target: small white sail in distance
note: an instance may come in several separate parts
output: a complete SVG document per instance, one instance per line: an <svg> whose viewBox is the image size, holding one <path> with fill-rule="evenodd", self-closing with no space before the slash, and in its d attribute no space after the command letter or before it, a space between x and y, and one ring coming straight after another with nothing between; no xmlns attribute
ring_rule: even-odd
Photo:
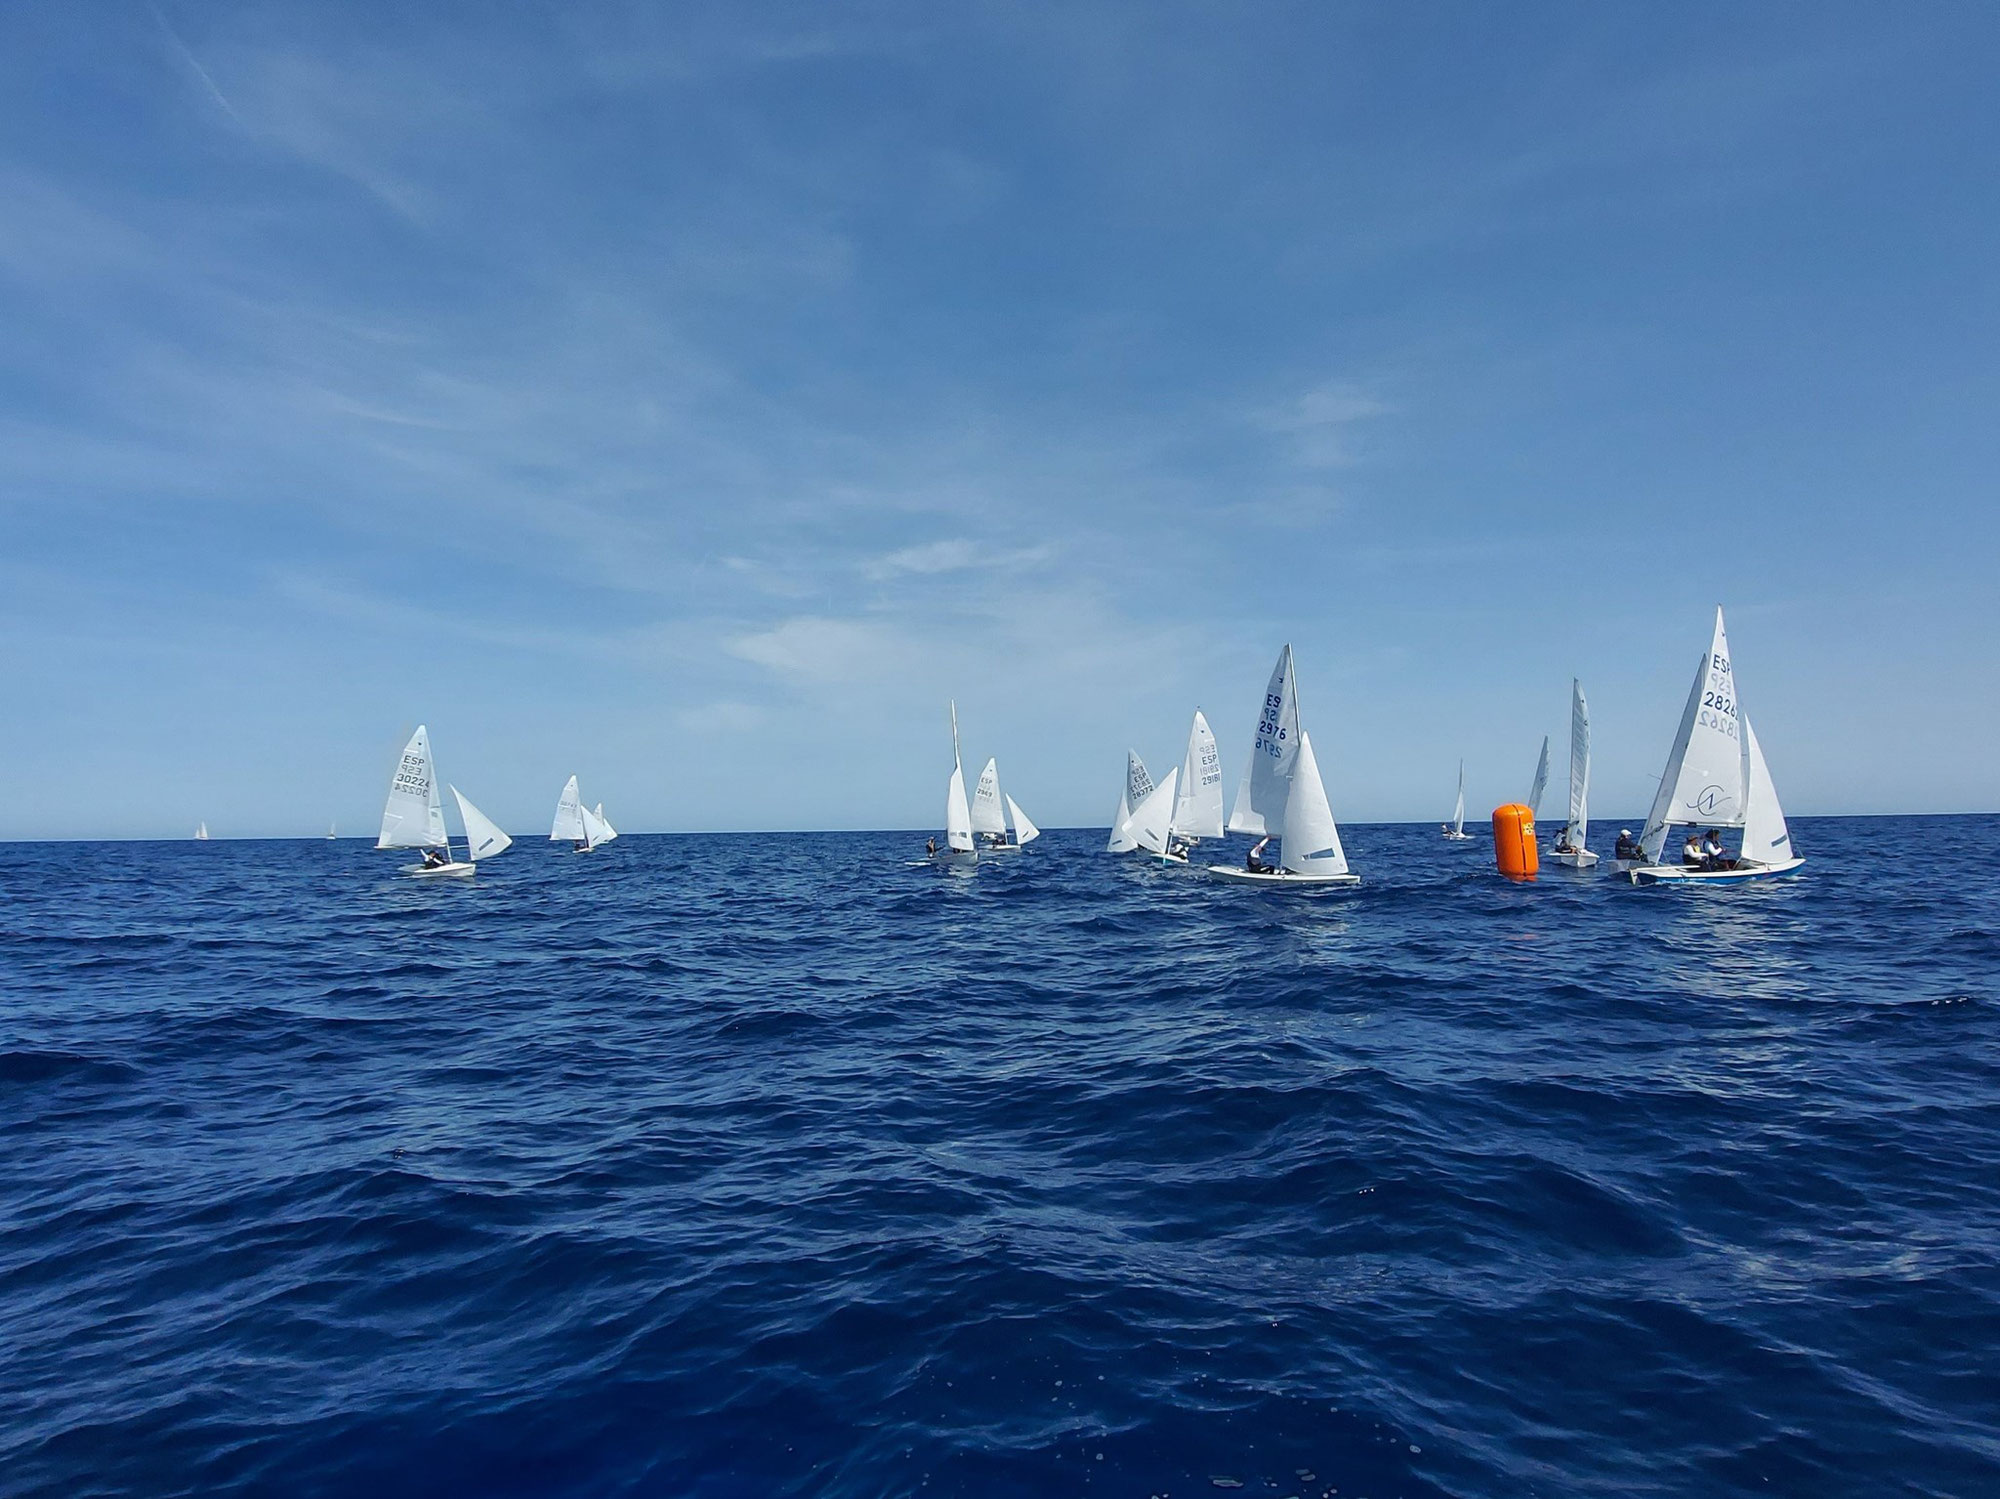
<svg viewBox="0 0 2000 1499"><path fill-rule="evenodd" d="M585 832L581 816L581 808L577 777L572 775L563 787L555 814L549 841L584 842Z"/></svg>
<svg viewBox="0 0 2000 1499"><path fill-rule="evenodd" d="M1550 766L1550 738L1545 735L1541 748L1536 770L1527 802L1533 820L1538 821L1540 801L1546 789Z"/></svg>
<svg viewBox="0 0 2000 1499"><path fill-rule="evenodd" d="M1579 680L1573 678L1569 804L1567 839L1571 847L1580 850L1585 848L1588 828L1588 790L1591 736L1587 703Z"/></svg>
<svg viewBox="0 0 2000 1499"><path fill-rule="evenodd" d="M210 841L210 836L206 826L205 821L200 821L194 835L195 841Z"/></svg>
<svg viewBox="0 0 2000 1499"><path fill-rule="evenodd" d="M970 852L974 849L970 813L964 781L954 700L950 705L953 757L953 769L948 782L946 816L947 847L954 852Z"/></svg>
<svg viewBox="0 0 2000 1499"><path fill-rule="evenodd" d="M605 813L603 804L600 800L595 807L594 816L601 829L601 836L596 839L597 843L608 843L619 836L618 830L610 824L609 820Z"/></svg>
<svg viewBox="0 0 2000 1499"><path fill-rule="evenodd" d="M496 856L512 845L512 839L466 798L456 787L452 785L451 790L460 812L467 839L470 859L475 862Z"/></svg>
<svg viewBox="0 0 2000 1499"><path fill-rule="evenodd" d="M1197 709L1192 722L1172 824L1172 833L1186 838L1209 839L1224 837L1222 775L1216 741L1203 714Z"/></svg>
<svg viewBox="0 0 2000 1499"><path fill-rule="evenodd" d="M1154 791L1154 783L1143 762L1135 750L1128 749L1128 762L1125 786L1107 847L1108 852L1126 852L1138 846L1126 836L1125 829L1135 810Z"/></svg>
<svg viewBox="0 0 2000 1499"><path fill-rule="evenodd" d="M1253 747L1228 822L1229 831L1260 836L1279 831L1282 824L1292 766L1297 754L1299 715L1291 646L1286 644L1277 660L1261 707Z"/></svg>
<svg viewBox="0 0 2000 1499"><path fill-rule="evenodd" d="M1156 853L1164 853L1168 847L1179 772L1177 768L1169 771L1165 779L1135 810L1123 829L1135 846Z"/></svg>
<svg viewBox="0 0 2000 1499"><path fill-rule="evenodd" d="M1731 828L1742 825L1747 767L1738 723L1735 687L1722 610L1718 606L1711 644L1699 665L1640 844L1648 864L1659 864L1668 828L1676 824Z"/></svg>
<svg viewBox="0 0 2000 1499"><path fill-rule="evenodd" d="M579 807L579 819L582 830L582 840L587 849L594 849L609 840L606 827L589 808Z"/></svg>
<svg viewBox="0 0 2000 1499"><path fill-rule="evenodd" d="M1348 874L1348 865L1308 735L1300 733L1282 828L1281 866L1294 874L1328 876Z"/></svg>
<svg viewBox="0 0 2000 1499"><path fill-rule="evenodd" d="M1004 808L999 785L996 759L990 758L981 772L971 803L970 820L972 831L977 834L1004 837L1006 832Z"/></svg>
<svg viewBox="0 0 2000 1499"><path fill-rule="evenodd" d="M1040 836L1040 830L1027 816L1010 796L1005 800L1015 833L1016 846L1024 846Z"/></svg>
<svg viewBox="0 0 2000 1499"><path fill-rule="evenodd" d="M1457 792L1451 828L1453 834L1463 834L1465 801L1465 788L1464 763L1461 758L1458 771Z"/></svg>
<svg viewBox="0 0 2000 1499"><path fill-rule="evenodd" d="M444 822L442 802L436 782L426 726L419 725L403 750L393 775L376 848L380 849L419 847L450 848Z"/></svg>

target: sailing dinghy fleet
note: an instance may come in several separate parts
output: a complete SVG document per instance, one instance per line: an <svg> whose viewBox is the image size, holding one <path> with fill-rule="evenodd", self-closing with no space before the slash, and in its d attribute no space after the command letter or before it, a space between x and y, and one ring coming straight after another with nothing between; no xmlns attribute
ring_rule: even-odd
<svg viewBox="0 0 2000 1499"><path fill-rule="evenodd" d="M1195 849L1234 834L1255 839L1242 863L1206 863L1206 876L1221 882L1270 888L1353 888L1362 878L1350 868L1311 737L1303 725L1292 647L1278 655L1259 708L1250 757L1225 822L1218 743L1203 712L1194 712L1182 760L1156 784L1136 750L1129 751L1108 852L1142 854L1152 863L1189 868ZM1622 832L1612 864L1633 885L1732 885L1789 873L1802 867L1756 732L1741 705L1722 612L1719 607L1641 837ZM427 728L420 724L401 751L385 802L377 848L418 850L424 858L402 871L418 879L467 878L511 846L512 839L453 786L464 845L461 858L447 826ZM988 759L968 796L955 701L950 705L951 767L946 783L944 840L931 839L923 864L961 871L976 869L983 855L1019 854L1042 833L1001 784L997 758ZM1601 859L1588 846L1592 733L1589 708L1580 680L1571 680L1568 811L1548 855L1558 868L1590 871ZM588 853L619 837L600 803L586 807L574 775L560 793L549 840ZM1527 803L1530 830L1550 775L1551 739L1544 737ZM1452 842L1471 842L1464 828L1465 774L1461 759L1455 810L1442 835ZM1740 847L1732 855L1721 846L1722 830L1741 830ZM1677 829L1691 829L1683 844L1670 846Z"/></svg>

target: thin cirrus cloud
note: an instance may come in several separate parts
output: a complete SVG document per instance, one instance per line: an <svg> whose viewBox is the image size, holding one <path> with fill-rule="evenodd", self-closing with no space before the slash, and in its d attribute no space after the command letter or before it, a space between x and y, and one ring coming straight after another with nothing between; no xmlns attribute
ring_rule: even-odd
<svg viewBox="0 0 2000 1499"><path fill-rule="evenodd" d="M1126 745L1170 759L1198 702L1237 762L1275 649L1290 640L1342 816L1429 816L1457 761L1511 768L1559 724L1571 674L1592 692L1606 805L1642 806L1711 594L1728 604L1762 739L1799 809L1976 801L2000 687L1976 650L1947 674L1919 644L2000 631L1979 558L1998 540L1982 486L1997 464L1984 293L1994 215L1953 177L1966 140L2000 139L1978 58L2000 29L1982 16L1634 17L1587 7L1453 30L1310 8L1241 15L1108 4L683 13L611 2L462 19L373 3L195 7L154 0L81 35L50 7L10 16L0 59L0 568L0 672L38 722L0 726L0 766L40 789L0 810L0 836L49 831L46 806L91 807L97 832L173 831L208 815L223 762L244 832L365 822L384 743L409 722L491 758L492 811L545 816L547 765L595 756L631 827L930 820L945 699L1048 824L1099 819ZM1833 706L1859 692L1891 718L1930 725L1922 784L1872 764ZM1899 608L1871 631L1848 604L1857 554ZM850 791L833 810L797 774L805 754Z"/></svg>

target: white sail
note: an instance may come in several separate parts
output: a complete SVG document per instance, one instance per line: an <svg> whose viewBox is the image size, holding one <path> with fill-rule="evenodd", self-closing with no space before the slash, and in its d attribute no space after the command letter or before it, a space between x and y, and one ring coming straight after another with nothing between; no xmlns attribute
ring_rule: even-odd
<svg viewBox="0 0 2000 1499"><path fill-rule="evenodd" d="M1169 771L1165 779L1133 812L1124 828L1135 846L1157 853L1165 853L1172 826L1172 818L1179 772L1178 768Z"/></svg>
<svg viewBox="0 0 2000 1499"><path fill-rule="evenodd" d="M1297 755L1299 717L1291 648L1288 643L1282 650L1268 684L1260 713L1252 752L1227 825L1230 831L1262 836L1279 830L1283 821L1288 784Z"/></svg>
<svg viewBox="0 0 2000 1499"><path fill-rule="evenodd" d="M473 805L454 785L451 790L460 811L467 838L470 858L474 861L493 857L511 846L512 839Z"/></svg>
<svg viewBox="0 0 2000 1499"><path fill-rule="evenodd" d="M210 836L204 820L198 823L194 838L198 841L210 841Z"/></svg>
<svg viewBox="0 0 2000 1499"><path fill-rule="evenodd" d="M1568 826L1567 840L1571 848L1581 850L1586 847L1588 823L1588 790L1590 755L1590 727L1587 704L1579 679L1573 679Z"/></svg>
<svg viewBox="0 0 2000 1499"><path fill-rule="evenodd" d="M1538 822L1540 802L1545 791L1549 775L1550 739L1545 735L1527 803L1530 809L1532 818Z"/></svg>
<svg viewBox="0 0 2000 1499"><path fill-rule="evenodd" d="M1203 714L1197 711L1192 722L1173 819L1173 832L1191 838L1221 838L1224 834L1222 776L1216 741Z"/></svg>
<svg viewBox="0 0 2000 1499"><path fill-rule="evenodd" d="M581 830L580 838L586 848L594 849L609 840L604 825L588 807L579 807L579 819Z"/></svg>
<svg viewBox="0 0 2000 1499"><path fill-rule="evenodd" d="M954 764L947 790L946 824L948 849L957 852L968 852L974 849L970 813L963 776L954 700L950 705L953 757Z"/></svg>
<svg viewBox="0 0 2000 1499"><path fill-rule="evenodd" d="M581 842L585 840L585 833L580 814L581 810L577 778L573 774L563 788L553 822L550 841Z"/></svg>
<svg viewBox="0 0 2000 1499"><path fill-rule="evenodd" d="M1016 846L1024 846L1040 836L1040 830L1027 816L1010 795L1005 801L1014 829Z"/></svg>
<svg viewBox="0 0 2000 1499"><path fill-rule="evenodd" d="M990 758L981 773L972 799L970 814L972 828L975 833L1004 836L1006 829L1004 809L999 786L996 760Z"/></svg>
<svg viewBox="0 0 2000 1499"><path fill-rule="evenodd" d="M1746 716L1740 719L1745 744L1747 800L1740 857L1744 862L1765 865L1783 862L1795 858L1786 821L1754 730Z"/></svg>
<svg viewBox="0 0 2000 1499"><path fill-rule="evenodd" d="M1458 775L1457 793L1452 823L1452 832L1463 833L1465 801L1464 774L1464 764L1461 758Z"/></svg>
<svg viewBox="0 0 2000 1499"><path fill-rule="evenodd" d="M419 725L401 754L385 804L377 848L449 847L439 790L436 783L426 726Z"/></svg>
<svg viewBox="0 0 2000 1499"><path fill-rule="evenodd" d="M601 836L594 840L599 843L606 843L618 837L618 831L610 823L601 801L595 806L594 815L601 828Z"/></svg>
<svg viewBox="0 0 2000 1499"><path fill-rule="evenodd" d="M1111 837L1107 846L1108 852L1126 852L1138 846L1127 837L1126 826L1138 806L1142 804L1155 788L1151 777L1136 751L1128 749L1127 777L1119 808L1112 825Z"/></svg>
<svg viewBox="0 0 2000 1499"><path fill-rule="evenodd" d="M1719 827L1741 826L1745 799L1745 758L1738 724L1735 686L1721 607L1717 609L1712 643L1698 668L1641 842L1648 863L1659 863L1668 827L1677 824Z"/></svg>
<svg viewBox="0 0 2000 1499"><path fill-rule="evenodd" d="M1282 825L1281 867L1302 875L1335 875L1348 873L1348 866L1308 735L1299 734Z"/></svg>

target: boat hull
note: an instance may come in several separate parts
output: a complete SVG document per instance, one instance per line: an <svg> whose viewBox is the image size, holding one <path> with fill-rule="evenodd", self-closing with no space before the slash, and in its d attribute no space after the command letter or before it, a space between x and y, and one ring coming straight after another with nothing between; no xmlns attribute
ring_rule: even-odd
<svg viewBox="0 0 2000 1499"><path fill-rule="evenodd" d="M1625 870L1628 879L1635 885L1649 886L1658 885L1733 885L1790 874L1798 869L1806 861L1801 857L1772 864L1725 870L1710 870L1683 866L1639 865Z"/></svg>
<svg viewBox="0 0 2000 1499"><path fill-rule="evenodd" d="M1594 867L1600 862L1600 856L1587 850L1573 853L1553 852L1548 856L1551 863L1563 867L1578 869L1586 869Z"/></svg>
<svg viewBox="0 0 2000 1499"><path fill-rule="evenodd" d="M1352 887L1361 884L1361 876L1351 873L1335 875L1306 875L1284 870L1268 872L1255 872L1235 866L1207 866L1206 871L1210 876L1224 881L1264 886L1306 887Z"/></svg>
<svg viewBox="0 0 2000 1499"><path fill-rule="evenodd" d="M477 864L471 862L463 863L454 862L435 867L422 865L404 866L403 873L407 876L420 879L463 878L470 877L476 873Z"/></svg>
<svg viewBox="0 0 2000 1499"><path fill-rule="evenodd" d="M975 867L979 861L979 853L975 851L941 850L928 861L939 867L954 869L969 869Z"/></svg>
<svg viewBox="0 0 2000 1499"><path fill-rule="evenodd" d="M1456 833L1447 831L1441 835L1446 842L1473 842L1473 835L1460 832Z"/></svg>

